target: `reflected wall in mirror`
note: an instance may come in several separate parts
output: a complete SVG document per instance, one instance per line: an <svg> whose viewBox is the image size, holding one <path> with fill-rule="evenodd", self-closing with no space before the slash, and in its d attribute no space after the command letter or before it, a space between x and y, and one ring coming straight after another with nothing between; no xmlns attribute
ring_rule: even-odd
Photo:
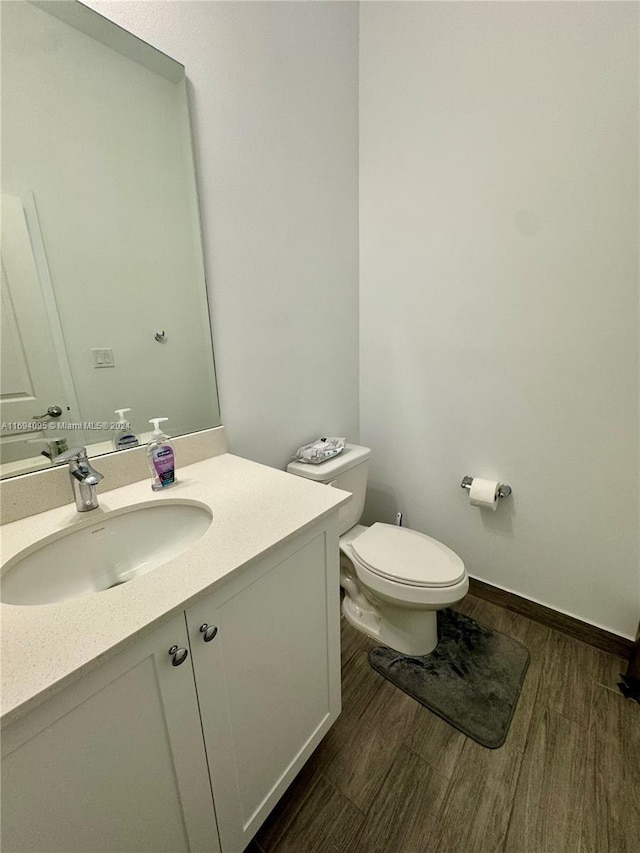
<svg viewBox="0 0 640 853"><path fill-rule="evenodd" d="M204 269L184 67L74 0L16 1L2 4L2 338L0 459L3 477L51 465L42 454L85 444L92 455L112 451L117 408L130 408L126 417L143 442L150 430L150 417L169 417L165 430L172 436L220 425Z"/></svg>

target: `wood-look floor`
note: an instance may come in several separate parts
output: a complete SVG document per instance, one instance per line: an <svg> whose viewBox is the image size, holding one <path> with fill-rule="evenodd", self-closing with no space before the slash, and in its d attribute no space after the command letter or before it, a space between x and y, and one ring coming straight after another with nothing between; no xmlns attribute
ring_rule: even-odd
<svg viewBox="0 0 640 853"><path fill-rule="evenodd" d="M457 608L475 619L524 643L531 651L531 663L505 746L493 751L483 748L441 720L372 670L367 661L367 650L375 644L342 621L343 710L339 719L274 810L249 847L253 853L525 853L638 853L640 849L640 705L617 692L616 683L624 661L473 596L468 596Z"/></svg>

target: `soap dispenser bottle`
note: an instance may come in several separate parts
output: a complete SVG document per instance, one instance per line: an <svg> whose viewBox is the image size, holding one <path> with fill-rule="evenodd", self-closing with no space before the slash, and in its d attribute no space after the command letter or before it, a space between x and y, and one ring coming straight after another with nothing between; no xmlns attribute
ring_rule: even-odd
<svg viewBox="0 0 640 853"><path fill-rule="evenodd" d="M169 420L164 416L163 418L153 418L148 422L155 426L147 446L147 457L152 479L152 490L158 491L175 484L175 458L173 446L170 440L159 427L160 423Z"/></svg>
<svg viewBox="0 0 640 853"><path fill-rule="evenodd" d="M114 450L118 451L139 446L139 438L132 430L129 423L124 417L125 413L130 412L131 408L125 408L114 411L120 417L114 430L113 444Z"/></svg>

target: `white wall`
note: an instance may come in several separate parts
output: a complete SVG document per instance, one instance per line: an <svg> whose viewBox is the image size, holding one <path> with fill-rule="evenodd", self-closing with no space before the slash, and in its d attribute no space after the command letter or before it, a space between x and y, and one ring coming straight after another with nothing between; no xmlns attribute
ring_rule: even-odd
<svg viewBox="0 0 640 853"><path fill-rule="evenodd" d="M362 441L375 449L368 517L389 520L400 507L408 524L446 541L462 555L473 575L630 637L638 617L637 298L637 11L635 4L487 3L362 3L360 94L361 407ZM357 8L349 3L92 2L92 6L185 63L191 81L208 279L211 292L222 415L235 452L280 467L293 447L323 431L357 437L357 359ZM471 509L458 483L464 474L503 478L514 487L514 497L495 514Z"/></svg>
<svg viewBox="0 0 640 853"><path fill-rule="evenodd" d="M638 5L629 3L433 3L364 3L361 8L360 85L361 439L374 449L368 517L390 520L398 507L404 511L406 524L443 540L461 555L472 575L631 638L638 620ZM495 512L471 508L459 483L465 474L501 479L513 486L513 497Z"/></svg>
<svg viewBox="0 0 640 853"><path fill-rule="evenodd" d="M358 439L358 251L357 222L358 126L357 107L358 7L355 3L117 2L90 0L89 5L184 64L191 87L196 155L203 221L206 273L212 301L214 341L222 422L227 428L232 452L282 468L296 447L323 434L347 435L352 441Z"/></svg>

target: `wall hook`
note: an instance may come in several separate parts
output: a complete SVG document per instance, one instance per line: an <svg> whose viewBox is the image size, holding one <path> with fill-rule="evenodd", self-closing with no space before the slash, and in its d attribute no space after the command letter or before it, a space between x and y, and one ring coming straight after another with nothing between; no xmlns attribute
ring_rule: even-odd
<svg viewBox="0 0 640 853"><path fill-rule="evenodd" d="M165 341L165 332L163 329L163 331L155 333L154 337L156 341L161 343Z"/></svg>

